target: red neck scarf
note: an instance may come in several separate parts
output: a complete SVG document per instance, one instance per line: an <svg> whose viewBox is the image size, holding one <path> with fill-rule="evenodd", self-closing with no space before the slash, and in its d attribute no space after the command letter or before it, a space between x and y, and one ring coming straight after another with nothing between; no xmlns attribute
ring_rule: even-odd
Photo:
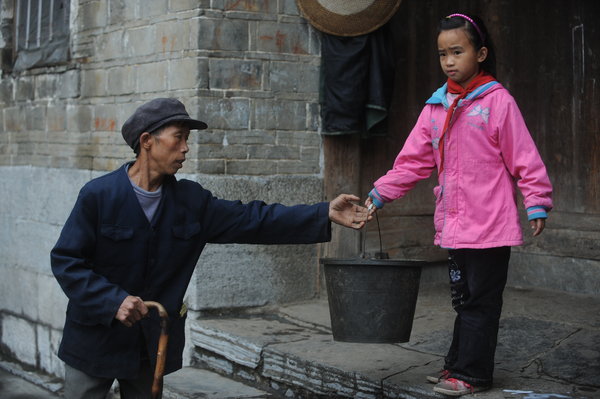
<svg viewBox="0 0 600 399"><path fill-rule="evenodd" d="M495 81L495 78L482 70L479 72L466 88L464 88L459 84L448 78L447 87L448 92L455 94L459 94L454 100L448 110L441 136L439 142L439 148L441 160L440 169L440 173L442 172L444 165L444 150L443 139L449 127L450 121L459 101L465 98L470 93L480 86L490 82Z"/></svg>

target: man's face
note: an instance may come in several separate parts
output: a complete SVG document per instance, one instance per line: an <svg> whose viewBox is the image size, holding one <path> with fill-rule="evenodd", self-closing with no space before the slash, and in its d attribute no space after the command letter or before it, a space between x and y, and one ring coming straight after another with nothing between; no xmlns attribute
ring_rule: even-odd
<svg viewBox="0 0 600 399"><path fill-rule="evenodd" d="M152 135L152 145L150 149L149 158L152 169L160 175L174 175L181 167L186 158L186 154L189 150L187 143L188 138L191 130L186 126L178 125L168 125L157 135Z"/></svg>

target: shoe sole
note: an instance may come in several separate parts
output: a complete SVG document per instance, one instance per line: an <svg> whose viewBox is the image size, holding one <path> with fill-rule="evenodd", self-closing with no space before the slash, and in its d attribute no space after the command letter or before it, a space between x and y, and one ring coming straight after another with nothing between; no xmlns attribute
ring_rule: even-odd
<svg viewBox="0 0 600 399"><path fill-rule="evenodd" d="M461 396L473 393L469 390L465 391L459 391L441 388L435 387L433 388L434 392L440 393L444 395L451 396Z"/></svg>
<svg viewBox="0 0 600 399"><path fill-rule="evenodd" d="M441 380L440 378L432 376L427 376L426 378L427 382L435 384L439 383Z"/></svg>
<svg viewBox="0 0 600 399"><path fill-rule="evenodd" d="M491 389L486 387L484 388L474 388L471 390L459 391L447 389L437 387L433 387L434 392L440 393L449 396L462 396L484 391L489 389Z"/></svg>

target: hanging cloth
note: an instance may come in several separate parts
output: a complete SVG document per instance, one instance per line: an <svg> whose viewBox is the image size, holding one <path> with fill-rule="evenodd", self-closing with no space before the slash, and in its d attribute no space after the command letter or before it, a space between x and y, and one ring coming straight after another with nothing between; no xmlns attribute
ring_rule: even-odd
<svg viewBox="0 0 600 399"><path fill-rule="evenodd" d="M320 91L322 125L322 135L360 134L364 136L386 134L386 121L393 88L394 65L391 50L391 32L387 26L365 35L350 37L342 37L323 33L321 41L322 45L322 57Z"/></svg>

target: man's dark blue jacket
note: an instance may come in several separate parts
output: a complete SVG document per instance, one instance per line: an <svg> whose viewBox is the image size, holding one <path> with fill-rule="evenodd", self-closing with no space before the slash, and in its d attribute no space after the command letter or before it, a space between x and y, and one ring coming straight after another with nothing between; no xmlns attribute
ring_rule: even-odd
<svg viewBox="0 0 600 399"><path fill-rule="evenodd" d="M91 181L84 186L51 254L52 271L69 299L59 357L71 366L93 376L112 378L134 378L139 370L142 345L146 346L151 362L155 362L160 326L155 314L128 328L114 318L121 303L129 295L160 302L168 310L170 321L166 374L181 368L185 317L180 315L183 297L195 266L206 243L301 244L328 241L331 235L327 203L287 207L279 204L267 205L259 200L247 203L218 199L196 182L175 179L174 175L165 179L160 206L152 222L148 221L136 197L124 166L115 171Z"/></svg>

